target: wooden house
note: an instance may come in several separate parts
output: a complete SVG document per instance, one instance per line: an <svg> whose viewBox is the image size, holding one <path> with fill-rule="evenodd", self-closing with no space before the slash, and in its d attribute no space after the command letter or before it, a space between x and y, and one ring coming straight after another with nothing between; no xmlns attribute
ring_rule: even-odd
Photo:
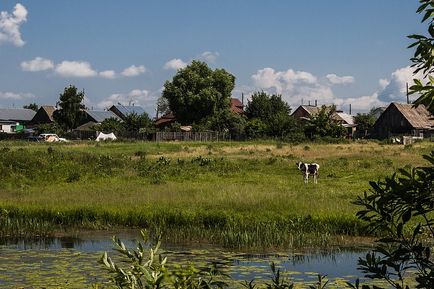
<svg viewBox="0 0 434 289"><path fill-rule="evenodd" d="M422 104L416 107L411 104L405 104L393 102L386 109L377 120L374 125L372 134L374 137L382 139L394 136L406 136L429 137L434 133L434 117Z"/></svg>
<svg viewBox="0 0 434 289"><path fill-rule="evenodd" d="M34 116L31 121L31 123L35 125L40 124L49 123L53 123L54 121L53 114L56 109L54 106L44 105L46 106L41 106Z"/></svg>

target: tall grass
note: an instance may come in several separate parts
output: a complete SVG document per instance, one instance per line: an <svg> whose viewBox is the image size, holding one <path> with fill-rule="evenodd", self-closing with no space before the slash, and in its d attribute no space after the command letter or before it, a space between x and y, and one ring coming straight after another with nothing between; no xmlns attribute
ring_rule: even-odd
<svg viewBox="0 0 434 289"><path fill-rule="evenodd" d="M388 146L375 143L351 144L305 144L295 145L271 142L233 143L147 143L143 142L123 143L104 143L97 146L92 143L82 143L62 145L28 144L9 142L0 144L0 211L0 236L31 236L50 235L60 230L81 229L103 229L117 227L137 227L148 228L152 232L165 231L164 236L175 242L198 240L236 247L276 247L281 246L320 245L330 243L334 235L365 235L362 224L353 216L356 209L350 202L368 188L368 181L377 179L406 164L422 165L421 151L429 151L430 143L421 143L405 150L399 146ZM319 162L321 166L319 185L305 184L294 163L298 160Z"/></svg>

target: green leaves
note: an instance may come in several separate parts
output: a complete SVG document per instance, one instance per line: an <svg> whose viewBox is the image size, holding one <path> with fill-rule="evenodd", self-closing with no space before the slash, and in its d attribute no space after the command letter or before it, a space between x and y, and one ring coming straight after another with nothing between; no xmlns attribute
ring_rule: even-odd
<svg viewBox="0 0 434 289"><path fill-rule="evenodd" d="M416 48L414 54L411 60L415 69L414 73L422 72L424 78L429 78L429 82L424 84L419 80L415 80L415 84L410 87L410 94L418 94L419 96L415 103L416 106L424 104L431 113L434 113L434 95L433 80L430 74L434 72L434 21L434 3L430 0L420 0L421 5L418 7L417 13L423 14L422 22L429 20L428 30L429 37L423 35L413 34L408 36L408 38L415 40L408 48Z"/></svg>
<svg viewBox="0 0 434 289"><path fill-rule="evenodd" d="M359 268L368 278L385 280L395 288L406 288L404 276L408 270L415 270L417 284L416 288L433 288L434 282L434 264L430 258L430 243L434 237L434 224L433 220L434 206L434 151L428 156L424 156L430 166L409 170L399 169L400 174L394 174L383 181L371 182L371 190L353 203L365 207L356 214L360 219L368 222L371 229L382 236L373 252L367 254L365 259L359 259Z"/></svg>
<svg viewBox="0 0 434 289"><path fill-rule="evenodd" d="M222 111L229 110L231 93L235 85L235 77L223 69L212 70L206 63L199 61L194 61L185 68L179 70L172 80L165 83L162 97L167 100L170 110L175 114L177 119L181 124L190 125L197 123Z"/></svg>

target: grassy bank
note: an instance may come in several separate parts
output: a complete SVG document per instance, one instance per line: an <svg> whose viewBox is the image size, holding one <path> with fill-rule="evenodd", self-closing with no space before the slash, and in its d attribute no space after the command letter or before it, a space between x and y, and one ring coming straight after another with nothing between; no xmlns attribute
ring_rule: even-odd
<svg viewBox="0 0 434 289"><path fill-rule="evenodd" d="M161 231L172 241L207 241L232 246L294 246L303 244L322 245L329 242L333 235L363 235L362 225L354 216L357 209L351 202L368 188L368 182L390 174L398 167L424 165L421 155L430 151L431 143L419 143L409 147L364 143L340 144L308 144L292 145L272 142L173 143L134 142L130 143L77 143L53 145L12 142L1 142L0 147L0 236L23 236L48 235L58 230L93 228L98 229L121 226L149 228L153 232ZM298 160L318 162L321 166L319 185L305 185L295 165Z"/></svg>

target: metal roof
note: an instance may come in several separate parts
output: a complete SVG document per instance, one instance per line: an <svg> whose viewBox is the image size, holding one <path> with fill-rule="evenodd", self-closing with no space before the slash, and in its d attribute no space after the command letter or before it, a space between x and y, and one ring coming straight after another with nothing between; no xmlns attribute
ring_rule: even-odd
<svg viewBox="0 0 434 289"><path fill-rule="evenodd" d="M130 114L134 113L138 115L141 115L145 113L145 109L140 106L130 106L118 105L114 105L114 106L122 115L127 116Z"/></svg>
<svg viewBox="0 0 434 289"><path fill-rule="evenodd" d="M340 118L345 124L349 125L353 125L355 124L354 117L346 113L342 112L335 112L336 117L334 118Z"/></svg>
<svg viewBox="0 0 434 289"><path fill-rule="evenodd" d="M23 121L31 121L36 113L36 112L30 109L19 108L15 109L5 108L0 108L0 120L4 120Z"/></svg>
<svg viewBox="0 0 434 289"><path fill-rule="evenodd" d="M107 119L112 118L114 118L120 120L120 118L115 114L111 111L107 111L91 110L87 110L86 112L91 118L95 120L95 122L100 123Z"/></svg>
<svg viewBox="0 0 434 289"><path fill-rule="evenodd" d="M396 103L395 102L390 105L394 105L405 118L406 118L413 128L418 129L433 129L434 125L434 115L433 117L423 104L416 107L415 108L412 104L408 104Z"/></svg>

